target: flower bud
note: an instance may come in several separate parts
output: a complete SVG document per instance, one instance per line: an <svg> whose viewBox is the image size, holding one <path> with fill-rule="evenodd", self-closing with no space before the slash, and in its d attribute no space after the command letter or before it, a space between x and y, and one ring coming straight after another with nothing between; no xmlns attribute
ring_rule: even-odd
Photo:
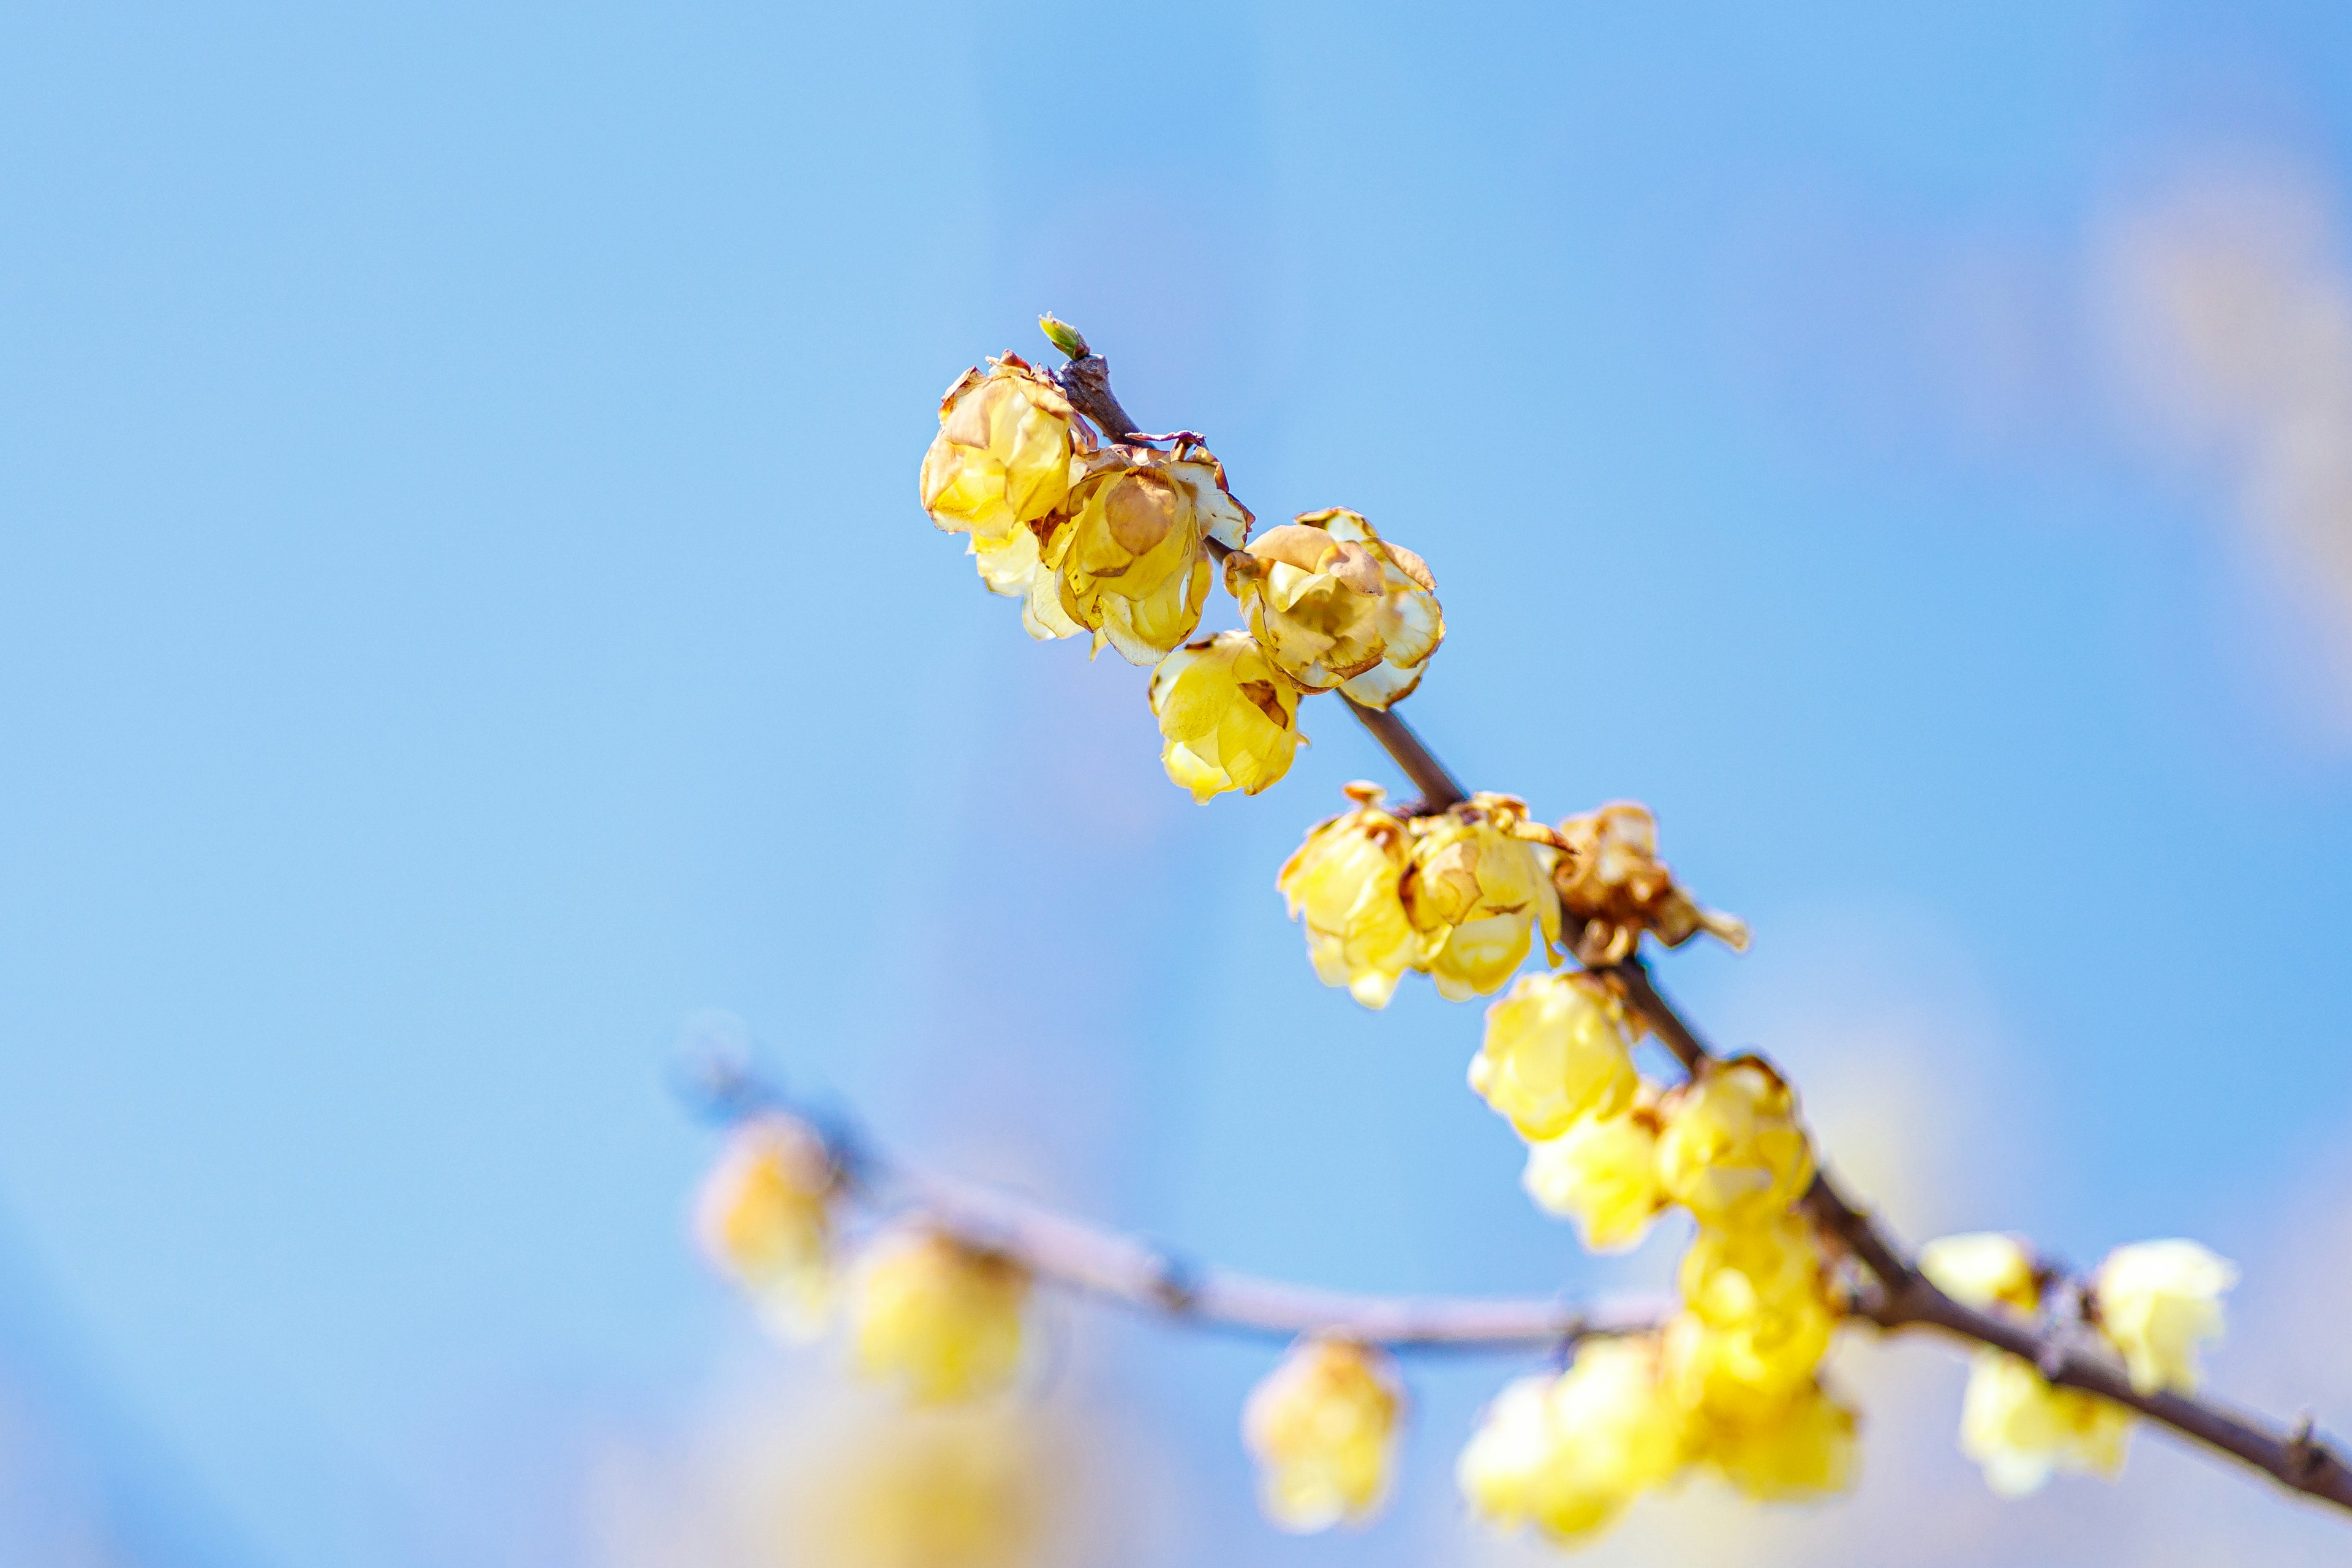
<svg viewBox="0 0 2352 1568"><path fill-rule="evenodd" d="M1571 1542L1591 1535L1611 1522L1635 1496L1673 1478L1684 1462L1684 1417L1661 1389L1657 1345L1648 1338L1585 1340L1565 1374L1524 1378L1507 1386L1488 1408L1457 1464L1457 1479L1474 1512L1504 1530L1532 1523L1556 1541Z"/></svg>
<svg viewBox="0 0 2352 1568"><path fill-rule="evenodd" d="M1622 1005L1603 983L1587 974L1546 973L1521 977L1507 998L1489 1006L1483 1044L1468 1068L1469 1086L1529 1141L1557 1138L1582 1117L1613 1117L1631 1107L1638 1083Z"/></svg>
<svg viewBox="0 0 2352 1568"><path fill-rule="evenodd" d="M2028 1362L1988 1348L1975 1352L1963 1404L1960 1446L1965 1455L1979 1462L1990 1489L2004 1497L2021 1497L2038 1489L2057 1471L2091 1472L2113 1479L2124 1467L2130 1430L2130 1415L2123 1406L2080 1391L2053 1387Z"/></svg>
<svg viewBox="0 0 2352 1568"><path fill-rule="evenodd" d="M1308 691L1340 689L1367 706L1384 709L1412 691L1444 636L1443 617L1427 567L1416 554L1381 540L1362 516L1343 508L1300 515L1294 523L1278 527L1226 558L1224 580L1275 666Z"/></svg>
<svg viewBox="0 0 2352 1568"><path fill-rule="evenodd" d="M1658 1150L1660 1182L1671 1199L1686 1206L1703 1225L1731 1228L1762 1223L1786 1211L1809 1184L1816 1169L1809 1140L1797 1120L1793 1091L1769 1067L1753 1057L1712 1065L1695 1080L1667 1094L1661 1107L1664 1127Z"/></svg>
<svg viewBox="0 0 2352 1568"><path fill-rule="evenodd" d="M831 1291L829 1204L835 1185L835 1172L821 1142L808 1128L793 1118L771 1113L748 1120L735 1130L724 1152L702 1184L696 1205L696 1230L701 1247L714 1267L753 1298L769 1325L788 1339L806 1340L821 1331Z"/></svg>
<svg viewBox="0 0 2352 1568"><path fill-rule="evenodd" d="M1704 930L1740 952L1749 942L1745 921L1701 908L1687 896L1657 856L1655 818L1638 803L1616 802L1561 822L1558 830L1569 851L1555 860L1554 874L1566 927L1579 961L1589 965L1612 964L1633 956L1645 930L1669 947L1679 946Z"/></svg>
<svg viewBox="0 0 2352 1568"><path fill-rule="evenodd" d="M1957 1300L1979 1309L2003 1307L2026 1315L2038 1310L2041 1289L2032 1255L2019 1237L1997 1233L1969 1233L1934 1239L1920 1247L1916 1265L1930 1282Z"/></svg>
<svg viewBox="0 0 2352 1568"><path fill-rule="evenodd" d="M1498 991L1525 960L1532 945L1531 930L1541 931L1549 958L1559 935L1559 904L1549 873L1555 837L1548 827L1525 821L1526 803L1510 796L1481 792L1439 816L1417 820L1414 847L1401 890L1409 919L1420 937L1416 964L1429 973L1441 994L1452 1001Z"/></svg>
<svg viewBox="0 0 2352 1568"><path fill-rule="evenodd" d="M1381 790L1367 784L1352 784L1345 787L1356 808L1316 826L1279 871L1276 883L1293 919L1302 921L1315 973L1326 985L1348 987L1360 1005L1376 1009L1384 1007L1417 951L1417 941L1402 901L1401 882L1410 855L1411 833L1405 821L1381 808Z"/></svg>
<svg viewBox="0 0 2352 1568"><path fill-rule="evenodd" d="M1808 1382L1775 1409L1753 1420L1727 1420L1705 1415L1694 1422L1693 1445L1701 1461L1749 1498L1765 1503L1814 1500L1849 1489L1855 1467L1857 1419L1854 1413L1829 1395L1816 1382Z"/></svg>
<svg viewBox="0 0 2352 1568"><path fill-rule="evenodd" d="M1269 1519L1286 1530L1305 1533L1369 1520L1383 1500L1393 1476L1397 1428L1402 1404L1393 1363L1386 1354L1345 1340L1311 1338L1297 1342L1275 1370L1254 1388L1244 1409L1244 1442L1260 1468L1262 1504Z"/></svg>
<svg viewBox="0 0 2352 1568"><path fill-rule="evenodd" d="M2144 1394L2165 1389L2193 1394L2199 1381L2198 1350L2203 1342L2221 1338L2225 1325L2221 1297L2237 1281L2236 1267L2193 1241L2174 1239L2141 1243L2116 1248L2101 1266L2094 1286L2100 1330L2123 1355L2134 1388Z"/></svg>
<svg viewBox="0 0 2352 1568"><path fill-rule="evenodd" d="M1598 1253L1622 1253L1639 1244L1664 1200L1656 1177L1657 1122L1654 1109L1637 1103L1632 1110L1611 1117L1589 1116L1573 1122L1562 1134L1531 1144L1522 1180L1525 1190L1546 1213L1574 1219L1586 1249Z"/></svg>
<svg viewBox="0 0 2352 1568"><path fill-rule="evenodd" d="M971 369L950 388L940 406L940 429L922 462L919 488L922 504L943 531L969 533L989 587L1001 594L1027 591L1018 563L1025 556L1034 565L1035 537L1022 544L1019 535L1061 509L1069 487L1074 451L1083 450L1086 438L1065 395L1052 379L1010 353L992 360L987 370Z"/></svg>
<svg viewBox="0 0 2352 1568"><path fill-rule="evenodd" d="M928 1403L955 1401L994 1391L1009 1383L1018 1366L1022 1341L1022 1316L1030 1280L1025 1270L1006 1257L978 1251L937 1232L918 1227L882 1239L860 1263L853 1308L855 1360L865 1374L898 1383L917 1400Z"/></svg>
<svg viewBox="0 0 2352 1568"><path fill-rule="evenodd" d="M1197 626L1211 579L1207 539L1237 548L1246 537L1252 516L1226 489L1222 466L1205 447L1181 444L1170 453L1145 447L1111 447L1077 461L1065 507L1069 516L1043 543L1040 586L1033 592L1034 619L1052 620L1035 602L1044 593L1042 572L1053 574L1060 615L1075 628L1094 632L1096 652L1108 644L1134 664L1152 665L1187 640Z"/></svg>
<svg viewBox="0 0 2352 1568"><path fill-rule="evenodd" d="M1255 795L1285 775L1302 740L1297 722L1297 696L1269 666L1248 633L1230 631L1179 647L1160 663L1150 683L1150 700L1163 736L1163 763L1170 778L1202 803L1220 793L1236 789Z"/></svg>

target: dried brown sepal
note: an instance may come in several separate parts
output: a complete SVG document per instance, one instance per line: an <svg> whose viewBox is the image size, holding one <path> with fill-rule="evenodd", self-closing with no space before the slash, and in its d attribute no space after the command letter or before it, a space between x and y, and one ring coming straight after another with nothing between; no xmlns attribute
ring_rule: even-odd
<svg viewBox="0 0 2352 1568"><path fill-rule="evenodd" d="M1738 952L1746 949L1750 934L1744 921L1701 907L1682 889L1658 855L1655 819L1647 807L1633 802L1614 802L1560 822L1557 837L1568 851L1555 863L1554 875L1565 928L1579 961L1588 965L1612 965L1633 957L1645 931L1667 947L1678 947L1704 931Z"/></svg>

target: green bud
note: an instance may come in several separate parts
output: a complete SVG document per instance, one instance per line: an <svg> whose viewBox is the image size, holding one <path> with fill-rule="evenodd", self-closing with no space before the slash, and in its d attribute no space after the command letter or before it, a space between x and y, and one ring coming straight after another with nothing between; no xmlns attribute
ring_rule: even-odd
<svg viewBox="0 0 2352 1568"><path fill-rule="evenodd" d="M1040 328L1055 349L1073 360L1088 357L1090 351L1082 334L1074 327L1047 312L1039 318Z"/></svg>

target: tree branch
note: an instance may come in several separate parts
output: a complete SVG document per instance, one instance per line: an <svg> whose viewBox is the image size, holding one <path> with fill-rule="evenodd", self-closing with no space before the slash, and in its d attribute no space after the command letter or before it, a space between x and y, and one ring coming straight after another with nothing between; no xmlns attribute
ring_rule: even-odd
<svg viewBox="0 0 2352 1568"><path fill-rule="evenodd" d="M1018 1205L995 1244L1038 1272L1094 1294L1213 1326L1275 1334L1363 1326L1368 1342L1505 1346L1561 1343L1590 1333L1637 1331L1662 1320L1633 1310L1622 1317L1547 1302L1412 1300L1343 1296L1213 1271L1187 1279L1169 1258L1124 1238ZM2062 1323L2027 1324L1969 1307L1937 1288L1869 1213L1846 1197L1825 1171L1818 1173L1800 1204L1820 1232L1868 1269L1871 1284L1849 1312L1890 1332L1918 1328L2021 1356L2054 1384L2083 1390L2126 1406L2153 1423L2269 1475L2294 1490L2352 1511L2352 1467L2304 1420L2287 1433L2205 1399L2169 1393L2140 1394L2114 1361ZM1423 795L1417 811L1433 813L1467 797L1458 782L1400 716L1349 701L1348 706ZM1639 956L1598 971L1614 977L1659 1038L1694 1075L1718 1058L1655 985ZM1088 351L1055 374L1075 406L1115 439L1130 438L1138 429L1111 392L1107 360Z"/></svg>

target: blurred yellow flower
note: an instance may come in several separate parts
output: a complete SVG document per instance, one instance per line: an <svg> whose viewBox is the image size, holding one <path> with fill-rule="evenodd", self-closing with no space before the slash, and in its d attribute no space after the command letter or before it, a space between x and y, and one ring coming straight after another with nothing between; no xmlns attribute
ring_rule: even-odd
<svg viewBox="0 0 2352 1568"><path fill-rule="evenodd" d="M1036 554L1036 537L1030 527L1060 510L1068 490L1074 451L1084 450L1086 437L1066 397L1051 378L1010 353L991 361L987 370L971 369L950 387L940 404L940 429L921 463L920 501L941 530L970 533L971 552L981 557L981 573L993 592L1024 593Z"/></svg>
<svg viewBox="0 0 2352 1568"><path fill-rule="evenodd" d="M2112 1478L2124 1467L2131 1419L2126 1408L2080 1391L2053 1387L2029 1363L1989 1348L1974 1354L1961 1416L1961 1448L1980 1464L1990 1488L2004 1497L2018 1497L2038 1490L2056 1471L2084 1471Z"/></svg>
<svg viewBox="0 0 2352 1568"><path fill-rule="evenodd" d="M1815 1167L1810 1142L1798 1121L1793 1092L1774 1070L1756 1058L1738 1058L1711 1066L1695 1080L1668 1093L1662 1106L1664 1128L1659 1145L1660 1181L1670 1198L1687 1206L1702 1224L1727 1227L1760 1223L1787 1209L1811 1182Z"/></svg>
<svg viewBox="0 0 2352 1568"><path fill-rule="evenodd" d="M1312 1338L1301 1340L1252 1392L1244 1409L1244 1444L1260 1468L1262 1507L1272 1521L1286 1530L1306 1532L1366 1521L1378 1510L1392 1479L1397 1430L1402 1402L1392 1362L1382 1352L1345 1340Z"/></svg>
<svg viewBox="0 0 2352 1568"><path fill-rule="evenodd" d="M1810 1226L1793 1215L1781 1215L1761 1224L1728 1229L1703 1226L1681 1262L1676 1280L1685 1308L1704 1323L1719 1328L1739 1327L1771 1313L1828 1304L1820 1244Z"/></svg>
<svg viewBox="0 0 2352 1568"><path fill-rule="evenodd" d="M1697 1458L1746 1495L1764 1503L1816 1500L1841 1492L1852 1486L1857 1458L1857 1418L1854 1413L1810 1381L1761 1417L1742 1421L1702 1415L1694 1422L1691 1441Z"/></svg>
<svg viewBox="0 0 2352 1568"><path fill-rule="evenodd" d="M1343 508L1300 515L1294 523L1277 527L1226 559L1226 586L1244 610L1251 629L1277 668L1307 691L1340 689L1364 705L1384 709L1411 692L1444 635L1443 616L1426 565L1413 552L1382 541L1362 516Z"/></svg>
<svg viewBox="0 0 2352 1568"><path fill-rule="evenodd" d="M2236 1267L2194 1241L2171 1239L2134 1244L2115 1249L2100 1267L2094 1286L2101 1331L2122 1352L2133 1386L2144 1394L2164 1389L2190 1394L2199 1383L2198 1351L2203 1342L2221 1339L2225 1326L2221 1297L2237 1281Z"/></svg>
<svg viewBox="0 0 2352 1568"><path fill-rule="evenodd" d="M1381 808L1383 791L1360 782L1345 786L1355 808L1316 826L1279 871L1276 887L1287 902L1291 918L1303 921L1311 962L1319 979L1327 985L1348 987L1361 1005L1376 1009L1386 1005L1401 975L1411 964L1418 945L1402 900L1401 881L1410 853L1411 833L1405 821Z"/></svg>
<svg viewBox="0 0 2352 1568"><path fill-rule="evenodd" d="M836 1173L821 1142L807 1127L789 1116L769 1113L747 1120L733 1131L724 1152L704 1181L696 1204L696 1230L702 1248L714 1266L752 1297L769 1326L793 1340L810 1339L822 1330L831 1293L829 1206Z"/></svg>
<svg viewBox="0 0 2352 1568"><path fill-rule="evenodd" d="M1415 963L1429 973L1441 994L1452 1001L1498 991L1525 960L1532 945L1531 931L1540 931L1549 958L1559 935L1559 904L1549 878L1552 830L1526 820L1526 803L1514 797L1481 792L1439 816L1417 820L1415 842L1402 886L1403 902L1421 945Z"/></svg>
<svg viewBox="0 0 2352 1568"><path fill-rule="evenodd" d="M1581 1118L1614 1116L1631 1107L1639 1080L1630 1055L1631 1041L1621 1003L1603 983L1588 974L1544 973L1521 977L1506 998L1489 1006L1482 1046L1468 1068L1469 1086L1529 1141L1557 1138Z"/></svg>
<svg viewBox="0 0 2352 1568"><path fill-rule="evenodd" d="M1626 1252L1640 1242L1664 1201L1656 1175L1657 1122L1654 1110L1636 1103L1633 1109L1611 1116L1588 1116L1572 1123L1560 1135L1531 1143L1522 1180L1526 1191L1545 1212L1575 1220L1584 1247L1597 1253Z"/></svg>
<svg viewBox="0 0 2352 1568"><path fill-rule="evenodd" d="M1746 948L1749 935L1745 921L1704 909L1690 899L1658 856L1655 819L1646 806L1632 802L1615 802L1561 822L1558 830L1568 849L1555 861L1555 881L1570 944L1580 962L1591 966L1619 963L1633 954L1645 930L1669 947L1680 945L1704 931L1740 952Z"/></svg>
<svg viewBox="0 0 2352 1568"><path fill-rule="evenodd" d="M1675 1398L1688 1409L1706 1411L1723 1419L1751 1421L1769 1416L1811 1379L1830 1345L1835 1320L1830 1307L1817 1297L1801 1296L1759 1305L1748 1315L1722 1324L1710 1322L1688 1309L1669 1322L1664 1337L1664 1376Z"/></svg>
<svg viewBox="0 0 2352 1568"><path fill-rule="evenodd" d="M919 1402L954 1401L994 1391L1010 1382L1021 1358L1023 1310L1030 1281L1024 1269L1008 1258L974 1250L938 1232L917 1227L881 1239L860 1262L853 1305L855 1361L862 1373L899 1384Z"/></svg>
<svg viewBox="0 0 2352 1568"><path fill-rule="evenodd" d="M1246 539L1252 515L1227 492L1222 466L1205 447L1181 443L1171 452L1143 447L1114 446L1075 460L1066 508L1067 519L1045 540L1032 596L1032 624L1092 631L1097 653L1108 643L1133 664L1152 665L1182 644L1197 627L1211 577L1207 539L1235 548ZM1051 590L1058 605L1038 603Z"/></svg>
<svg viewBox="0 0 2352 1568"><path fill-rule="evenodd" d="M1506 1530L1531 1523L1559 1542L1573 1542L1603 1528L1637 1495L1673 1478L1685 1461L1683 1413L1663 1395L1655 1341L1646 1337L1585 1340L1565 1374L1524 1378L1506 1387L1488 1408L1457 1463L1457 1481L1475 1512L1488 1523Z"/></svg>
<svg viewBox="0 0 2352 1568"><path fill-rule="evenodd" d="M1171 779L1202 802L1231 789L1255 795L1286 773L1302 738L1297 724L1297 696L1267 663L1255 642L1245 632L1229 631L1178 647L1159 664L1150 683L1150 701L1163 736L1163 764Z"/></svg>
<svg viewBox="0 0 2352 1568"><path fill-rule="evenodd" d="M1930 1240L1920 1248L1916 1263L1928 1280L1957 1300L1979 1308L2002 1306L2028 1315L2038 1310L2041 1290L2032 1257L2020 1237L1999 1233L1968 1233Z"/></svg>

